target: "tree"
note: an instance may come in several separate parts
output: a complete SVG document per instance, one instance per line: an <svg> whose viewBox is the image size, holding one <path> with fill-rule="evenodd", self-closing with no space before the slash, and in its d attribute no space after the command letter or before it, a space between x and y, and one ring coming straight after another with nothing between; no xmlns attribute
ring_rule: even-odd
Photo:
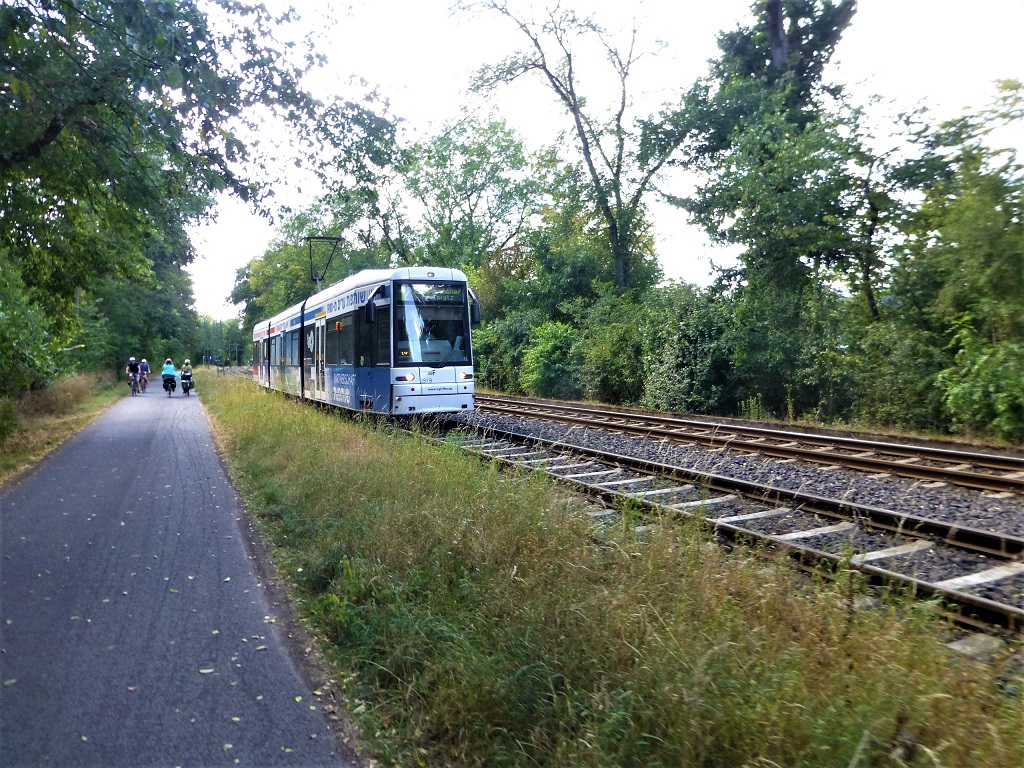
<svg viewBox="0 0 1024 768"><path fill-rule="evenodd" d="M668 113L648 133L669 144L686 139L676 161L704 174L696 193L687 199L669 198L690 212L714 240L743 245L740 269L730 278L734 317L725 325L733 368L733 394L738 401L756 399L776 414L793 410L795 393L801 393L795 407L820 410L821 399L807 391L797 371L813 372L812 379L826 381L820 361L829 355L820 308L831 305L826 295L836 277L851 277L864 296L868 312L877 314L875 245L882 208L864 166L869 160L858 140L856 112L828 111L825 103L841 105L838 90L822 83L823 70L853 14L854 0L771 0L754 5L754 23L719 35L720 57L712 63L709 75L692 86L679 108ZM861 225L874 215L873 226Z"/></svg>
<svg viewBox="0 0 1024 768"><path fill-rule="evenodd" d="M933 371L949 419L955 427L984 432L991 431L1014 440L1024 435L1024 388L1020 387L1022 351L1024 347L1024 169L1013 151L992 149L989 141L996 127L1024 125L1024 86L1017 82L1004 82L994 107L941 125L920 137L927 152L921 163L944 166L950 171L929 177L924 202L907 224L907 236L893 280L894 314L898 320L935 336L946 349L942 371Z"/></svg>
<svg viewBox="0 0 1024 768"><path fill-rule="evenodd" d="M317 219L316 231L309 231L303 234L329 234L345 238L347 249L376 250L386 261L410 264L414 261L415 238L402 197L403 178L408 162L408 152L398 142L398 119L390 116L387 105L375 91L366 95L362 103L347 101L338 102L325 112L319 133L325 146L330 147L330 152L323 162L320 181L327 191L305 212Z"/></svg>
<svg viewBox="0 0 1024 768"><path fill-rule="evenodd" d="M411 148L404 175L405 186L423 212L422 257L426 263L454 267L479 267L488 260L500 258L501 253L514 247L536 205L540 189L529 158L520 141L504 121L495 120L485 123L470 117L446 125L438 135Z"/></svg>
<svg viewBox="0 0 1024 768"><path fill-rule="evenodd" d="M573 350L580 334L577 330L566 324L554 322L547 322L533 329L530 344L523 357L519 383L527 394L538 397L548 397L560 399L577 399L582 392L579 377L579 365Z"/></svg>
<svg viewBox="0 0 1024 768"><path fill-rule="evenodd" d="M115 4L86 0L15 0L0 6L0 106L4 116L0 130L0 250L13 265L24 299L50 319L45 335L64 341L75 332L85 292L106 279L152 286L155 250L170 256L179 268L193 257L184 226L208 209L211 191L227 188L247 199L258 199L258 187L238 170L251 156L238 133L258 119L252 108L296 120L311 115L313 104L297 85L305 64L295 68L270 32L277 22L263 7L219 0L216 26L193 1L123 0Z"/></svg>
<svg viewBox="0 0 1024 768"><path fill-rule="evenodd" d="M713 160L732 146L734 136L744 119L759 111L764 100L782 96L781 112L787 119L802 126L817 114L816 103L821 94L839 95L840 89L823 84L824 69L856 11L856 0L766 0L753 4L754 24L721 33L717 39L721 57L711 62L710 75L697 81L685 96L681 107L667 112L660 124L648 126L650 134L670 143L687 139L681 161L689 165L698 165Z"/></svg>
<svg viewBox="0 0 1024 768"><path fill-rule="evenodd" d="M809 285L828 284L840 278L861 297L865 313L872 322L880 319L877 291L886 269L885 244L892 241L907 205L900 200L901 186L889 157L872 154L860 139L860 112L833 105L834 112L822 108L816 117L798 122L787 118L783 99L767 99L759 111L744 120L732 139L732 147L715 161L709 178L689 200L676 200L716 241L746 246L741 258L747 280L771 284L778 290L799 292Z"/></svg>
<svg viewBox="0 0 1024 768"><path fill-rule="evenodd" d="M465 8L478 8L500 14L514 24L527 40L527 49L481 71L475 84L478 90L488 90L535 73L555 96L569 117L589 182L589 199L600 213L615 266L615 284L621 292L636 286L635 271L649 255L640 245L647 235L644 202L655 178L682 141L681 135L652 143L643 123L632 124L627 114L631 106L630 72L644 54L637 50L638 30L634 27L627 49L620 51L607 33L594 21L558 7L548 12L543 22L535 22L512 11L505 0L463 3ZM616 81L618 99L604 113L582 93L576 48L591 39L599 45Z"/></svg>
<svg viewBox="0 0 1024 768"><path fill-rule="evenodd" d="M642 404L647 408L708 414L733 414L738 401L735 394L735 379L732 375L732 361L727 336L731 319L731 298L721 285L705 290L687 285L671 285L652 295L642 319L644 390Z"/></svg>

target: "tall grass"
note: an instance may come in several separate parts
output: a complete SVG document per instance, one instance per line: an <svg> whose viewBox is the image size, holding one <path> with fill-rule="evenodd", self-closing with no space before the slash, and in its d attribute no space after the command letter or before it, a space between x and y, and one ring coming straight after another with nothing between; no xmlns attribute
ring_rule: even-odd
<svg viewBox="0 0 1024 768"><path fill-rule="evenodd" d="M67 415L86 402L99 390L112 386L112 381L98 374L88 373L59 379L45 389L29 391L23 394L18 405L22 414L29 418L44 416L63 416Z"/></svg>
<svg viewBox="0 0 1024 768"><path fill-rule="evenodd" d="M56 381L46 389L29 391L16 398L0 399L0 482L26 467L85 425L124 392L115 390L113 378L91 373L77 375Z"/></svg>
<svg viewBox="0 0 1024 768"><path fill-rule="evenodd" d="M725 551L713 545L702 526L667 524L641 537L630 525L596 538L581 510L539 476L511 477L447 447L429 445L285 400L246 383L218 378L203 388L242 492L276 547L276 557L306 616L324 638L339 679L344 681L371 746L385 762L405 765L554 766L1008 766L1024 764L1024 711L1019 700L1000 695L992 673L947 653L931 607L890 601L870 613L854 609L855 585L809 580L748 550Z"/></svg>

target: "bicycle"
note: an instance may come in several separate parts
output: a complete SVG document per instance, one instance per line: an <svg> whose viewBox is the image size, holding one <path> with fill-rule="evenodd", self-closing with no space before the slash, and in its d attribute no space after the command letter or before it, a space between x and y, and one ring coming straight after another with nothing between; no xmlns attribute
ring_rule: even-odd
<svg viewBox="0 0 1024 768"><path fill-rule="evenodd" d="M147 389L148 383L148 377L145 373L140 375L139 385L140 393L145 393Z"/></svg>
<svg viewBox="0 0 1024 768"><path fill-rule="evenodd" d="M133 374L129 374L129 381L131 392L132 397L136 397L139 392L139 385L137 375Z"/></svg>

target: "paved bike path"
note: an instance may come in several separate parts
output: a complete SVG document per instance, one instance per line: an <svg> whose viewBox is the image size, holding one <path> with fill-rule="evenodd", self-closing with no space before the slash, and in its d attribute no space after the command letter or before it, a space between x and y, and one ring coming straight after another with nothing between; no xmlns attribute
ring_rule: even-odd
<svg viewBox="0 0 1024 768"><path fill-rule="evenodd" d="M0 495L0 766L95 766L351 766L326 722L322 703L306 683L288 654L285 632L247 554L239 505L216 454L200 400L151 388L145 395L126 398L45 459L36 470Z"/></svg>

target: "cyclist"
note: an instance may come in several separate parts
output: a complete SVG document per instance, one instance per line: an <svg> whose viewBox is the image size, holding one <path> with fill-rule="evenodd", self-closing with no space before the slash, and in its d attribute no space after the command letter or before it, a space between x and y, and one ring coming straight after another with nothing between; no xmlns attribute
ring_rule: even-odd
<svg viewBox="0 0 1024 768"><path fill-rule="evenodd" d="M167 390L169 385L167 381L173 382L178 374L171 358L167 358L164 365L161 373L163 381L164 389Z"/></svg>
<svg viewBox="0 0 1024 768"><path fill-rule="evenodd" d="M144 357L139 364L140 374L140 382L142 385L143 391L145 391L145 386L148 382L148 379L151 373L151 369L150 366Z"/></svg>
<svg viewBox="0 0 1024 768"><path fill-rule="evenodd" d="M137 389L140 375L140 366L135 357L131 356L127 365L125 371L129 378L129 382L132 386L133 390Z"/></svg>
<svg viewBox="0 0 1024 768"><path fill-rule="evenodd" d="M191 389L195 389L192 381L193 369L189 359L185 359L182 367L180 371L183 392L187 394Z"/></svg>

